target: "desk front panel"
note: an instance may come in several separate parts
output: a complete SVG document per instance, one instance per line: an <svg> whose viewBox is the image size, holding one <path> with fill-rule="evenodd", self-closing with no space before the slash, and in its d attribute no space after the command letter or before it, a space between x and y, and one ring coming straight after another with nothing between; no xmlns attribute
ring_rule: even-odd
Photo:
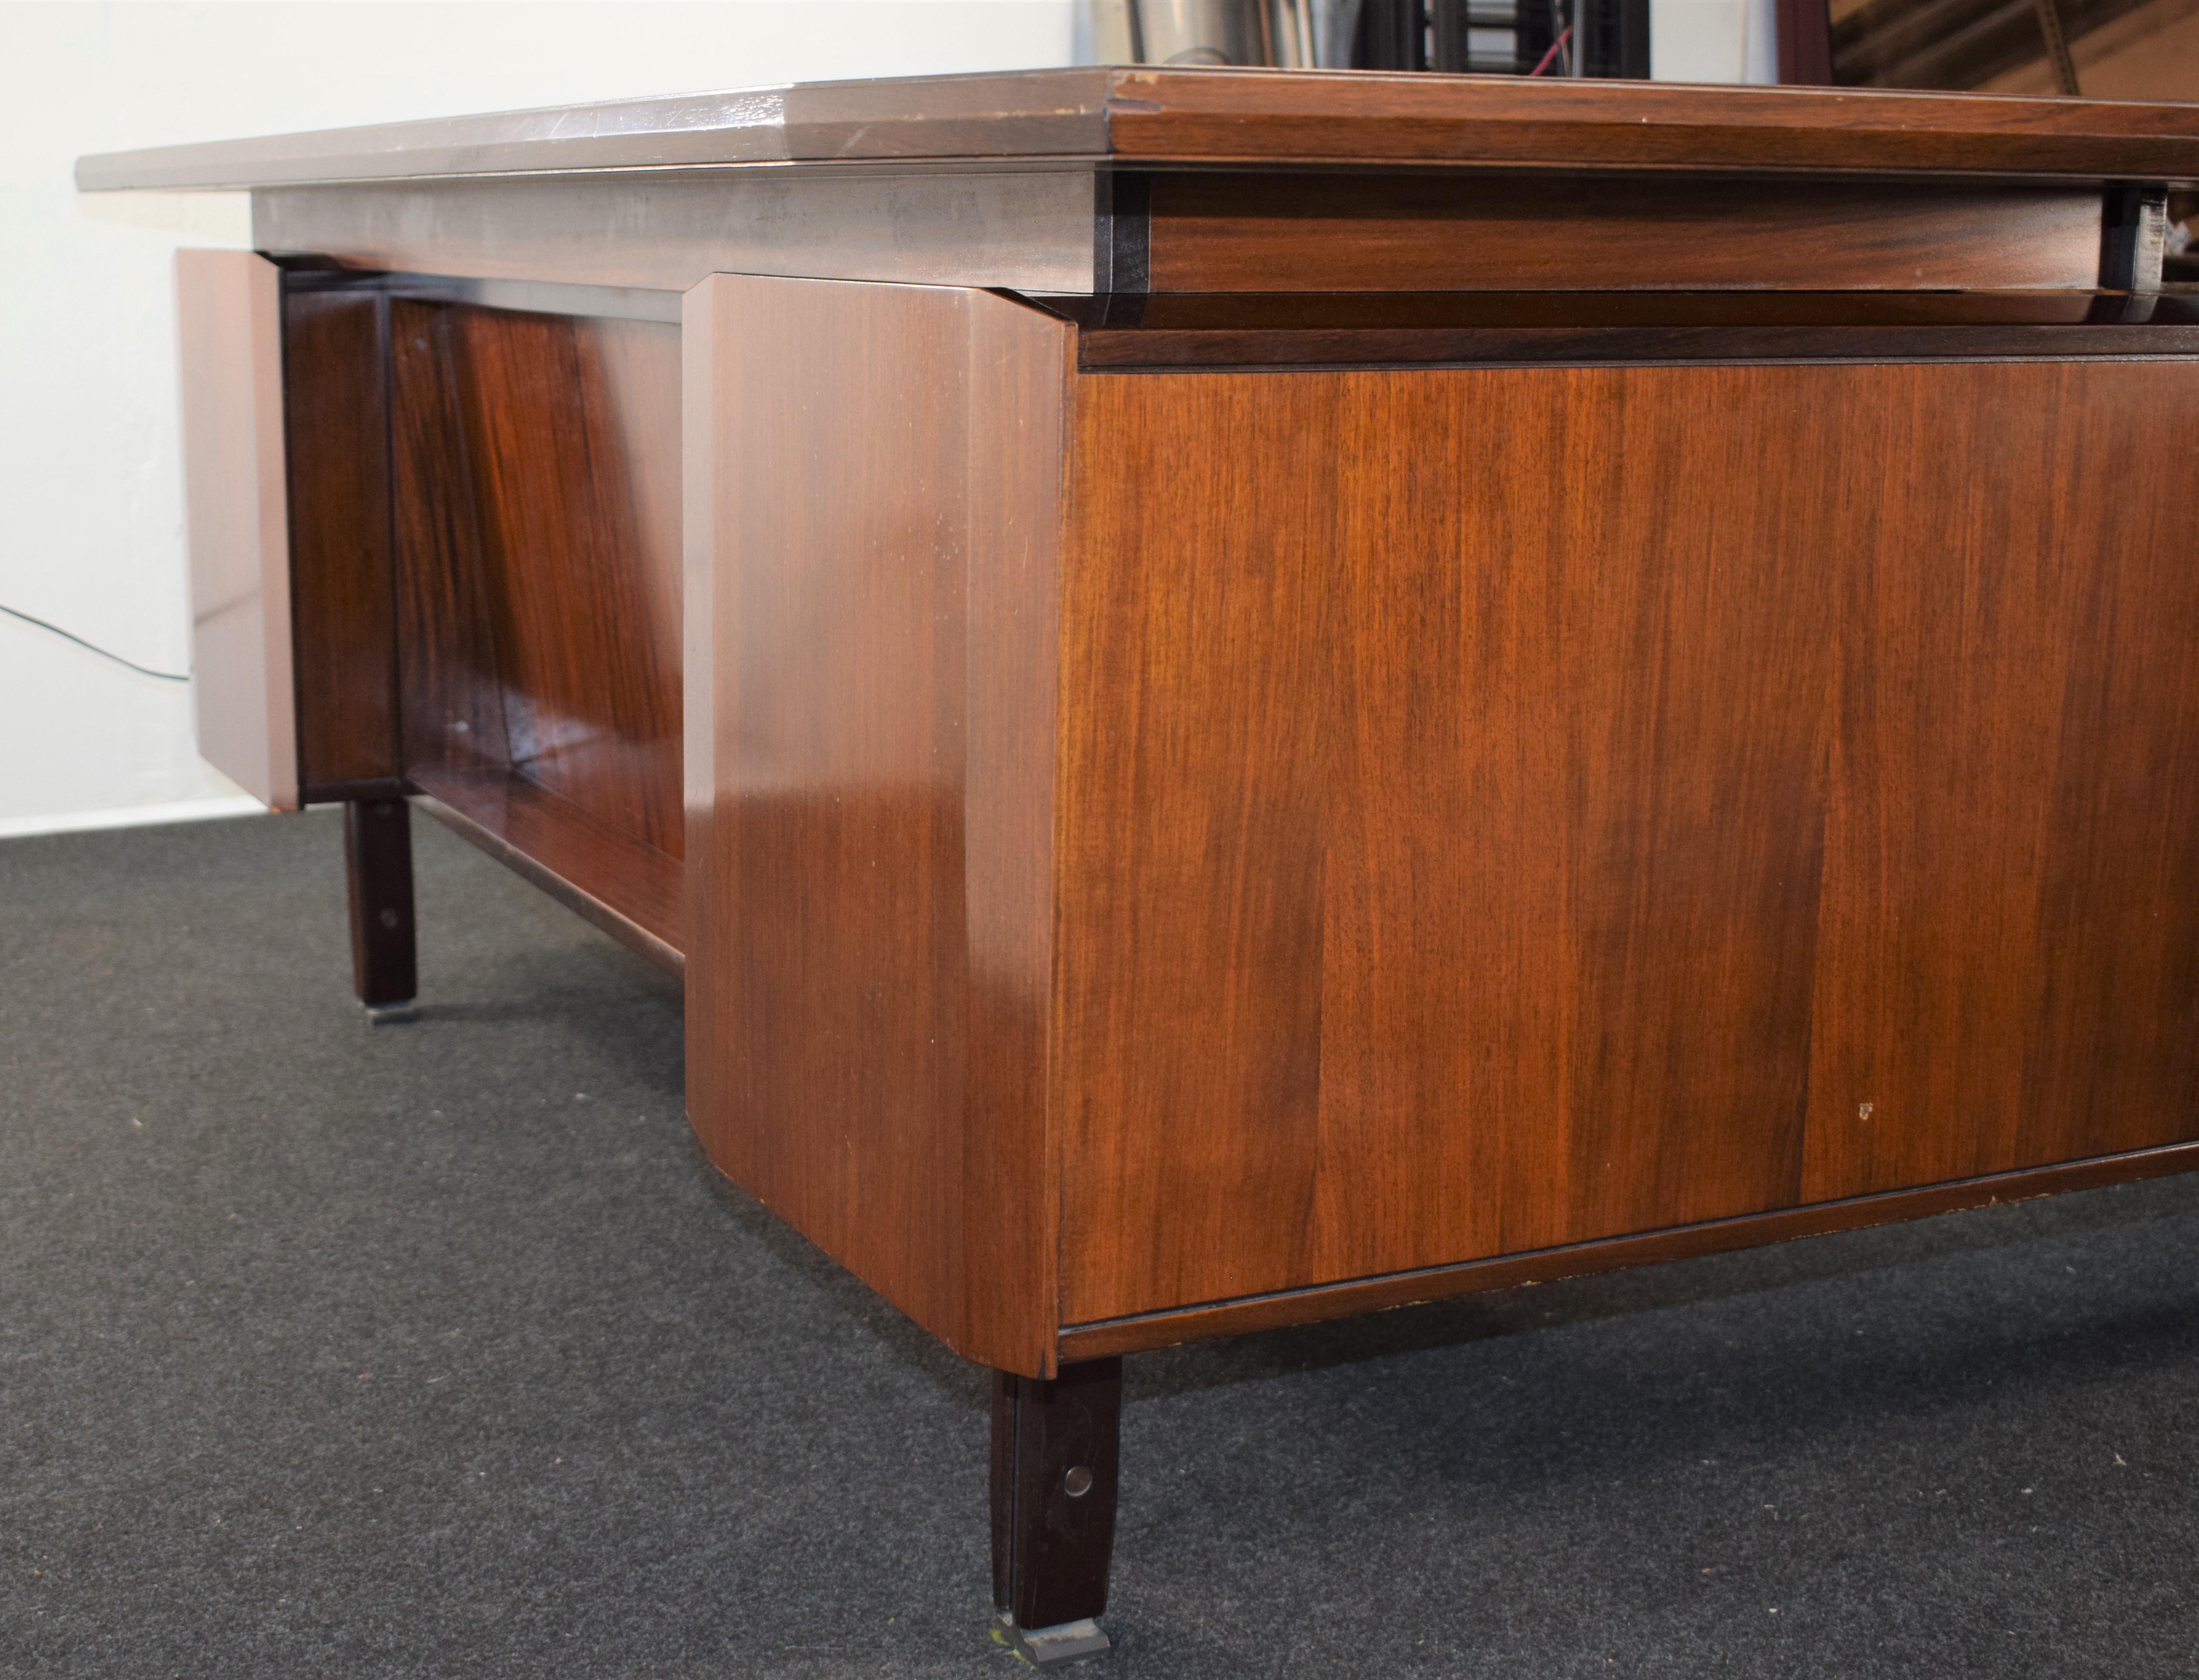
<svg viewBox="0 0 2199 1680"><path fill-rule="evenodd" d="M2199 363L2034 363L1141 373L1078 380L1064 580L1054 1117L1061 1161L1062 1321L1103 1321L2138 1149L2199 1135L2199 588L2179 526L2199 432Z"/></svg>
<svg viewBox="0 0 2199 1680"><path fill-rule="evenodd" d="M405 785L661 960L690 953L691 1106L712 1158L936 1334L984 1362L1036 1374L1063 1345L1111 1352L1239 1321L1324 1315L1369 1279L1384 1302L1473 1286L1455 1269L1654 1233L1693 1232L1797 1209L1835 1225L1892 1216L1855 1199L2113 1157L2108 1177L2167 1170L2199 1129L2198 593L2177 521L2199 424L2190 325L2087 323L2091 301L2027 300L2015 321L1795 323L1762 303L1751 334L1939 333L2006 359L1472 366L1432 357L1549 332L1677 355L1716 299L1678 300L1648 323L1408 298L1326 323L1256 299L1218 328L1193 300L1065 314L966 289L721 277L691 298L688 324L498 308L338 276L285 289L300 783L313 797L360 797L393 761ZM1318 365L1366 339L1384 365ZM1154 359L1170 351L1240 361L1207 371Z"/></svg>

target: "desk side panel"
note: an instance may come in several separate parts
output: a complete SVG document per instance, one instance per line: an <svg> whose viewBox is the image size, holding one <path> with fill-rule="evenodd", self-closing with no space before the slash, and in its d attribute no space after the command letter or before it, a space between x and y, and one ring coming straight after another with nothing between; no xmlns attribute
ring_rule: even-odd
<svg viewBox="0 0 2199 1680"><path fill-rule="evenodd" d="M1053 605L1061 400L1072 348L1066 324L985 293L719 276L690 295L687 315L690 465L688 1103L701 1141L719 1167L931 1333L968 1357L1030 1375L1051 1373L1054 1321L1043 1074L1051 932L1047 913L1054 672Z"/></svg>
<svg viewBox="0 0 2199 1680"><path fill-rule="evenodd" d="M301 797L312 802L401 790L393 561L386 300L370 290L301 287L292 276L283 295L283 358Z"/></svg>
<svg viewBox="0 0 2199 1680"><path fill-rule="evenodd" d="M1063 1317L1071 1326L1410 1272L2177 1143L2199 1127L2199 580L2174 524L2199 428L2199 363L2127 362L1112 375L1078 381L1071 534L1065 545L1059 1099L1064 1156Z"/></svg>
<svg viewBox="0 0 2199 1680"><path fill-rule="evenodd" d="M176 257L184 462L193 611L193 684L200 750L211 764L276 810L298 808L298 779L284 452L280 272L273 264L249 252L185 250Z"/></svg>

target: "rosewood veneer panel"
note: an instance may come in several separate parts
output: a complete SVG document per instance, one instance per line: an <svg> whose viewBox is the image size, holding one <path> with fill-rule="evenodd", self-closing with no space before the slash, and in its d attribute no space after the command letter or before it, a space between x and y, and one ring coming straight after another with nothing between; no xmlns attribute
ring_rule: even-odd
<svg viewBox="0 0 2199 1680"><path fill-rule="evenodd" d="M1053 625L1062 392L1073 361L1073 330L1063 321L988 293L719 276L687 296L690 898L688 1108L706 1150L720 1168L955 1350L995 1367L1041 1376L1054 1368L1053 1217L1045 1129L1045 1035L1053 948L1049 895L1055 674Z"/></svg>
<svg viewBox="0 0 2199 1680"><path fill-rule="evenodd" d="M395 299L389 305L391 328L392 435L402 750L408 774L509 771L511 761L475 488L457 376L446 336L443 306Z"/></svg>
<svg viewBox="0 0 2199 1680"><path fill-rule="evenodd" d="M515 773L422 770L413 777L428 813L651 960L679 971L685 935L683 872L680 860Z"/></svg>
<svg viewBox="0 0 2199 1680"><path fill-rule="evenodd" d="M406 769L418 784L676 949L682 936L675 890L684 831L680 807L679 334L670 324L528 313L398 299L392 301L400 632ZM662 856L638 873L619 862L636 846ZM540 839L563 821L576 825L562 841ZM523 813L527 834L497 825Z"/></svg>
<svg viewBox="0 0 2199 1680"><path fill-rule="evenodd" d="M384 299L368 290L301 287L294 276L283 296L283 348L290 534L289 566L296 663L300 775L309 799L338 798L367 787L394 796L400 785Z"/></svg>
<svg viewBox="0 0 2199 1680"><path fill-rule="evenodd" d="M1106 1319L1662 1228L2193 1137L2199 1056L2199 684L2188 662L2199 583L2160 529L2199 416L2199 367L2056 364L1106 376L1078 382L1070 543L1065 553L1055 1108L1062 1148L1064 1322Z"/></svg>
<svg viewBox="0 0 2199 1680"><path fill-rule="evenodd" d="M1060 1338L1059 1357L1070 1362L1171 1345L1190 1340L1312 1322L1471 1293L1506 1290L1629 1267L1685 1258L2191 1171L2199 1166L2199 1144L2186 1143L1848 1199L1500 1257L1067 1327Z"/></svg>
<svg viewBox="0 0 2199 1680"><path fill-rule="evenodd" d="M2098 280L2103 199L2097 187L1980 183L1736 179L1663 174L1571 177L1158 172L1150 187L1150 284L1154 292L1244 291L1792 289L2089 289Z"/></svg>
<svg viewBox="0 0 2199 1680"><path fill-rule="evenodd" d="M2199 1116L2199 576L2183 553L2181 509L2199 440L2199 362L1967 369L1949 389L1920 370L1889 370L1879 378L1885 450L1852 454L1846 473L1856 508L1842 545L1842 659L1829 758L1824 885L1804 1195L1811 1199L2122 1150L2192 1135Z"/></svg>

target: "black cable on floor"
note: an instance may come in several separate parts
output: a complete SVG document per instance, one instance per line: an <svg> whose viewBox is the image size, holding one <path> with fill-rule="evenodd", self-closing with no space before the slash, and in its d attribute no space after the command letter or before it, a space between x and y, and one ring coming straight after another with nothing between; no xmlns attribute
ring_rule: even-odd
<svg viewBox="0 0 2199 1680"><path fill-rule="evenodd" d="M0 612L68 640L102 657L151 678L172 682L189 682L190 675L161 672L140 665L55 625L1 604Z"/></svg>

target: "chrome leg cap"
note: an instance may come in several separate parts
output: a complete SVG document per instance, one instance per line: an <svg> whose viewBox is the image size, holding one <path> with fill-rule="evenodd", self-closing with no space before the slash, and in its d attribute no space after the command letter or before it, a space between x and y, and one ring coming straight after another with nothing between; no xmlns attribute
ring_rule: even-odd
<svg viewBox="0 0 2199 1680"><path fill-rule="evenodd" d="M1006 1613L997 1613L991 1636L996 1642L1010 1647L1021 1659L1041 1669L1053 1668L1107 1653L1111 1648L1110 1640L1094 1619L1086 1619L1041 1629L1022 1630Z"/></svg>

